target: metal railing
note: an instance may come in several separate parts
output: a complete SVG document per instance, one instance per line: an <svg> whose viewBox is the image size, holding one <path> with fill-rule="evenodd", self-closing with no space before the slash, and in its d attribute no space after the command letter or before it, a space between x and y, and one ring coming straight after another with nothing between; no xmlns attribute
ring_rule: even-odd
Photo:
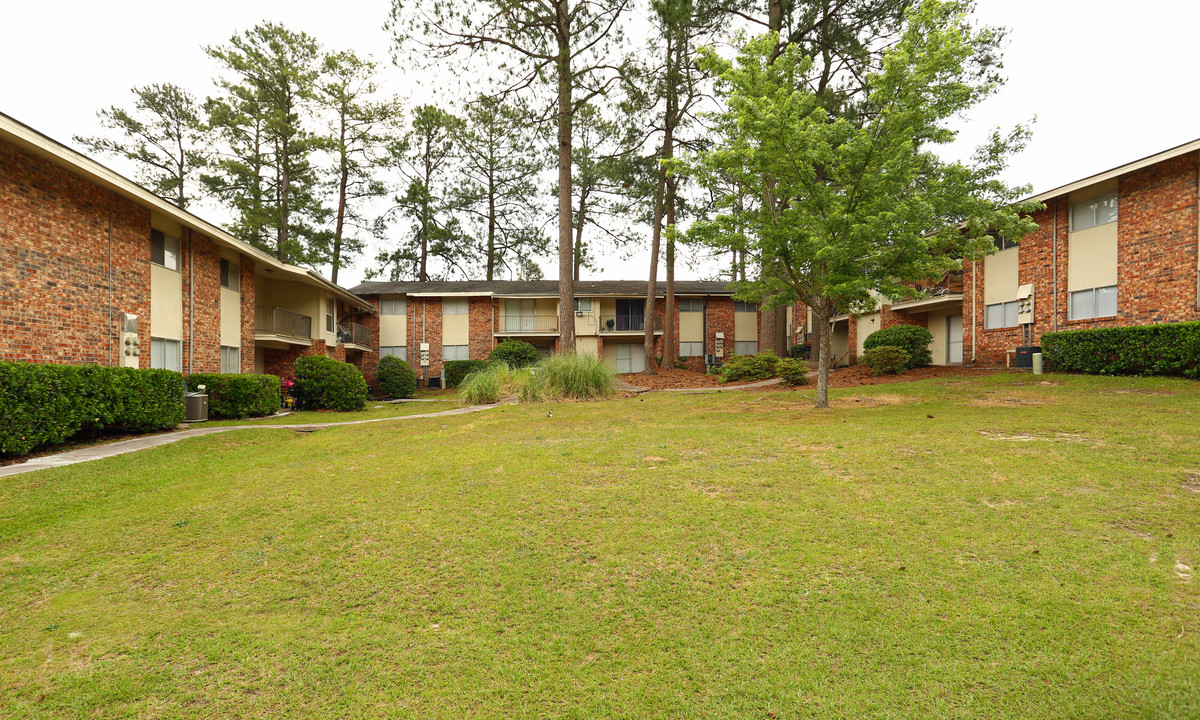
<svg viewBox="0 0 1200 720"><path fill-rule="evenodd" d="M541 333L552 333L558 331L558 317L542 315L508 315L497 318L495 333L500 334Z"/></svg>
<svg viewBox="0 0 1200 720"><path fill-rule="evenodd" d="M620 314L616 315L599 315L599 333L640 332L645 332L645 319L643 314ZM661 316L656 316L654 320L654 331L660 333L663 329L663 320Z"/></svg>
<svg viewBox="0 0 1200 720"><path fill-rule="evenodd" d="M256 315L255 332L279 335L304 339L312 339L312 318L277 307L269 306L256 306Z"/></svg>
<svg viewBox="0 0 1200 720"><path fill-rule="evenodd" d="M351 343L364 346L371 346L371 336L370 331L367 327L357 323L349 322L338 323L338 344Z"/></svg>

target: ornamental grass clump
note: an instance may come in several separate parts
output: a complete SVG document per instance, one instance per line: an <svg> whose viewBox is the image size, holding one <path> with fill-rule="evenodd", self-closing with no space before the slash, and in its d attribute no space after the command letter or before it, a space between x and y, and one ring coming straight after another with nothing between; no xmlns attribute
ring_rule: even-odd
<svg viewBox="0 0 1200 720"><path fill-rule="evenodd" d="M535 365L534 379L540 386L540 395L545 399L571 399L586 400L610 397L616 392L615 373L603 364L596 356L565 353L552 356Z"/></svg>
<svg viewBox="0 0 1200 720"><path fill-rule="evenodd" d="M474 405L483 404L493 404L515 393L514 381L517 374L505 362L496 362L468 374L459 385L459 397L465 403Z"/></svg>

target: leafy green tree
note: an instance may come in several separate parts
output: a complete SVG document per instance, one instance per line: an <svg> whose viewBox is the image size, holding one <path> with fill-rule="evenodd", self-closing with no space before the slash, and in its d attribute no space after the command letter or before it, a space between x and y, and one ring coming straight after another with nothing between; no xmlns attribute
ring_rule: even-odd
<svg viewBox="0 0 1200 720"><path fill-rule="evenodd" d="M201 107L193 95L173 84L156 84L131 88L135 97L133 109L127 110L113 106L97 113L103 126L120 134L122 139L75 136L75 140L93 152L127 158L137 165L137 179L156 193L168 199L181 208L186 208L195 198L190 191L191 180L208 162L209 145Z"/></svg>
<svg viewBox="0 0 1200 720"><path fill-rule="evenodd" d="M739 284L738 297L767 300L767 308L800 300L812 309L816 323L826 328L835 314L860 310L873 302L871 292L902 298L906 284L938 276L961 265L960 258L977 259L993 249L989 230L1018 239L1037 226L1021 214L1035 208L1016 202L1025 188L1011 188L996 178L1010 154L1022 147L1028 132L1020 126L1006 135L996 131L969 163L943 161L932 150L956 138L949 122L995 91L1002 79L993 71L998 32L970 25L966 3L925 0L907 12L899 41L884 54L879 72L869 73L861 109L850 118L832 114L810 83L814 62L792 44L779 51L777 35L770 33L747 43L733 61L706 50L700 62L718 78L717 88L727 110L713 118L717 132L716 144L675 166L716 191L731 178L750 193L717 195L715 217L695 223L689 234L699 241L722 248L744 242L760 270L759 276ZM829 333L821 334L817 407L828 407Z"/></svg>
<svg viewBox="0 0 1200 720"><path fill-rule="evenodd" d="M378 69L374 61L361 59L352 52L335 52L324 56L321 74L316 82L315 97L324 114L327 126L325 148L333 160L329 173L334 197L333 229L327 254L331 270L330 279L336 284L340 269L348 259L361 253L365 244L363 234L380 231L379 225L364 215L364 204L388 193L387 185L375 174L389 163L386 147L394 140L389 128L400 113L399 102L393 99L379 101L372 99L379 91L374 79Z"/></svg>
<svg viewBox="0 0 1200 720"><path fill-rule="evenodd" d="M392 281L414 276L418 281L429 281L432 276L429 261L431 256L440 259L443 265L441 276L457 270L464 276L470 276L470 266L476 259L476 253L458 218L462 201L455 188L459 161L457 142L462 133L463 120L433 105L422 105L414 110L408 131L391 148L392 162L407 182L403 194L395 198L396 206L388 212L410 219L410 229L397 248L380 252L377 258L379 267L367 273L373 277L387 271Z"/></svg>
<svg viewBox="0 0 1200 720"><path fill-rule="evenodd" d="M208 100L210 123L225 139L228 152L217 160L214 174L202 177L210 189L230 205L236 214L233 231L284 261L317 264L324 260L322 249L326 244L318 229L329 215L320 202L319 175L311 157L323 142L305 126L311 116L321 48L312 37L269 22L232 37L228 45L208 47L204 50L231 76L218 81L226 96Z"/></svg>
<svg viewBox="0 0 1200 720"><path fill-rule="evenodd" d="M500 268L515 269L518 276L524 279L540 279L541 271L535 259L548 253L548 240L538 224L539 204L544 189L538 178L545 166L525 112L492 96L480 95L468 109L459 139L461 150L462 208L476 226L483 245L486 280L493 280Z"/></svg>

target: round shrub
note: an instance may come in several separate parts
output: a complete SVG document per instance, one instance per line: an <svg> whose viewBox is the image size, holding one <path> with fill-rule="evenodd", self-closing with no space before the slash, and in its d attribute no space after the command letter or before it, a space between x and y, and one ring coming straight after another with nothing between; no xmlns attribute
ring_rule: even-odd
<svg viewBox="0 0 1200 720"><path fill-rule="evenodd" d="M721 382L746 381L754 381L768 379L777 375L777 367L780 360L772 350L765 350L754 355L735 355L720 367Z"/></svg>
<svg viewBox="0 0 1200 720"><path fill-rule="evenodd" d="M326 409L348 411L361 410L365 408L367 396L366 382L359 370L348 363L336 361L322 355L299 357L295 362L295 385L293 391L298 406L303 409Z"/></svg>
<svg viewBox="0 0 1200 720"><path fill-rule="evenodd" d="M797 359L789 357L780 360L777 366L777 371L780 378L780 384L784 386L795 386L806 385L808 382L808 366Z"/></svg>
<svg viewBox="0 0 1200 720"><path fill-rule="evenodd" d="M796 344L791 347L789 351L789 357L798 360L808 360L810 352L808 345L802 344Z"/></svg>
<svg viewBox="0 0 1200 720"><path fill-rule="evenodd" d="M521 340L507 339L502 341L493 349L488 358L489 362L503 362L511 369L517 369L535 364L541 360L541 353L531 344Z"/></svg>
<svg viewBox="0 0 1200 720"><path fill-rule="evenodd" d="M887 374L899 374L909 367L909 353L902 348L891 346L880 346L865 351L861 359L862 364L872 368L875 376Z"/></svg>
<svg viewBox="0 0 1200 720"><path fill-rule="evenodd" d="M906 369L928 366L933 361L929 346L933 339L932 335L927 329L917 326L901 325L879 330L869 335L863 342L864 351L880 347L888 346L903 349L908 355Z"/></svg>
<svg viewBox="0 0 1200 720"><path fill-rule="evenodd" d="M401 358L391 355L380 358L376 370L376 374L380 392L389 397L402 399L412 397L416 389L416 378L415 373L409 364Z"/></svg>

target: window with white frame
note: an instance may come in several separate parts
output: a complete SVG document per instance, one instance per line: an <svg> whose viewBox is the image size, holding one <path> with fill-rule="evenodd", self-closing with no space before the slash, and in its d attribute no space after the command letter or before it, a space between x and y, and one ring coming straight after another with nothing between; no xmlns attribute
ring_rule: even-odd
<svg viewBox="0 0 1200 720"><path fill-rule="evenodd" d="M240 373L240 347L221 346L220 373Z"/></svg>
<svg viewBox="0 0 1200 720"><path fill-rule="evenodd" d="M1116 190L1111 192L1096 196L1083 201L1072 204L1070 217L1071 227L1071 233L1118 221L1118 196Z"/></svg>
<svg viewBox="0 0 1200 720"><path fill-rule="evenodd" d="M699 341L694 342L680 342L680 348L679 355L682 357L698 357L703 355L703 342Z"/></svg>
<svg viewBox="0 0 1200 720"><path fill-rule="evenodd" d="M1017 247L1016 243L993 232L991 235L996 251L1001 251Z"/></svg>
<svg viewBox="0 0 1200 720"><path fill-rule="evenodd" d="M1117 316L1117 285L1087 289L1069 293L1068 320L1079 320Z"/></svg>
<svg viewBox="0 0 1200 720"><path fill-rule="evenodd" d="M1016 300L1009 302L993 304L985 306L985 329L991 329L1011 327L1017 326L1018 309L1018 303Z"/></svg>
<svg viewBox="0 0 1200 720"><path fill-rule="evenodd" d="M751 302L735 301L735 312L755 313L758 309L758 304L755 302Z"/></svg>
<svg viewBox="0 0 1200 720"><path fill-rule="evenodd" d="M240 266L223 258L220 261L220 283L222 287L235 291L240 292Z"/></svg>
<svg viewBox="0 0 1200 720"><path fill-rule="evenodd" d="M468 314L468 298L443 298L443 315L464 315Z"/></svg>
<svg viewBox="0 0 1200 720"><path fill-rule="evenodd" d="M466 345L443 345L442 356L443 361L469 360L469 356L468 351L470 346Z"/></svg>
<svg viewBox="0 0 1200 720"><path fill-rule="evenodd" d="M383 315L406 315L406 298L397 298L395 299L381 299L380 313Z"/></svg>
<svg viewBox="0 0 1200 720"><path fill-rule="evenodd" d="M593 308L592 303L592 298L574 298L574 308L575 312L591 312Z"/></svg>
<svg viewBox="0 0 1200 720"><path fill-rule="evenodd" d="M327 333L333 333L335 330L335 302L333 298L327 297L325 300L325 329Z"/></svg>
<svg viewBox="0 0 1200 720"><path fill-rule="evenodd" d="M165 234L161 231L151 229L151 263L173 270L179 271L180 245L179 239Z"/></svg>
<svg viewBox="0 0 1200 720"><path fill-rule="evenodd" d="M679 312L698 313L703 311L703 298L678 298Z"/></svg>
<svg viewBox="0 0 1200 720"><path fill-rule="evenodd" d="M178 372L182 372L181 353L181 341L151 337L151 368L172 370Z"/></svg>
<svg viewBox="0 0 1200 720"><path fill-rule="evenodd" d="M382 346L380 349L380 357L391 356L398 357L399 359L407 361L407 346Z"/></svg>
<svg viewBox="0 0 1200 720"><path fill-rule="evenodd" d="M758 341L735 341L734 346L734 355L753 355L757 353Z"/></svg>

